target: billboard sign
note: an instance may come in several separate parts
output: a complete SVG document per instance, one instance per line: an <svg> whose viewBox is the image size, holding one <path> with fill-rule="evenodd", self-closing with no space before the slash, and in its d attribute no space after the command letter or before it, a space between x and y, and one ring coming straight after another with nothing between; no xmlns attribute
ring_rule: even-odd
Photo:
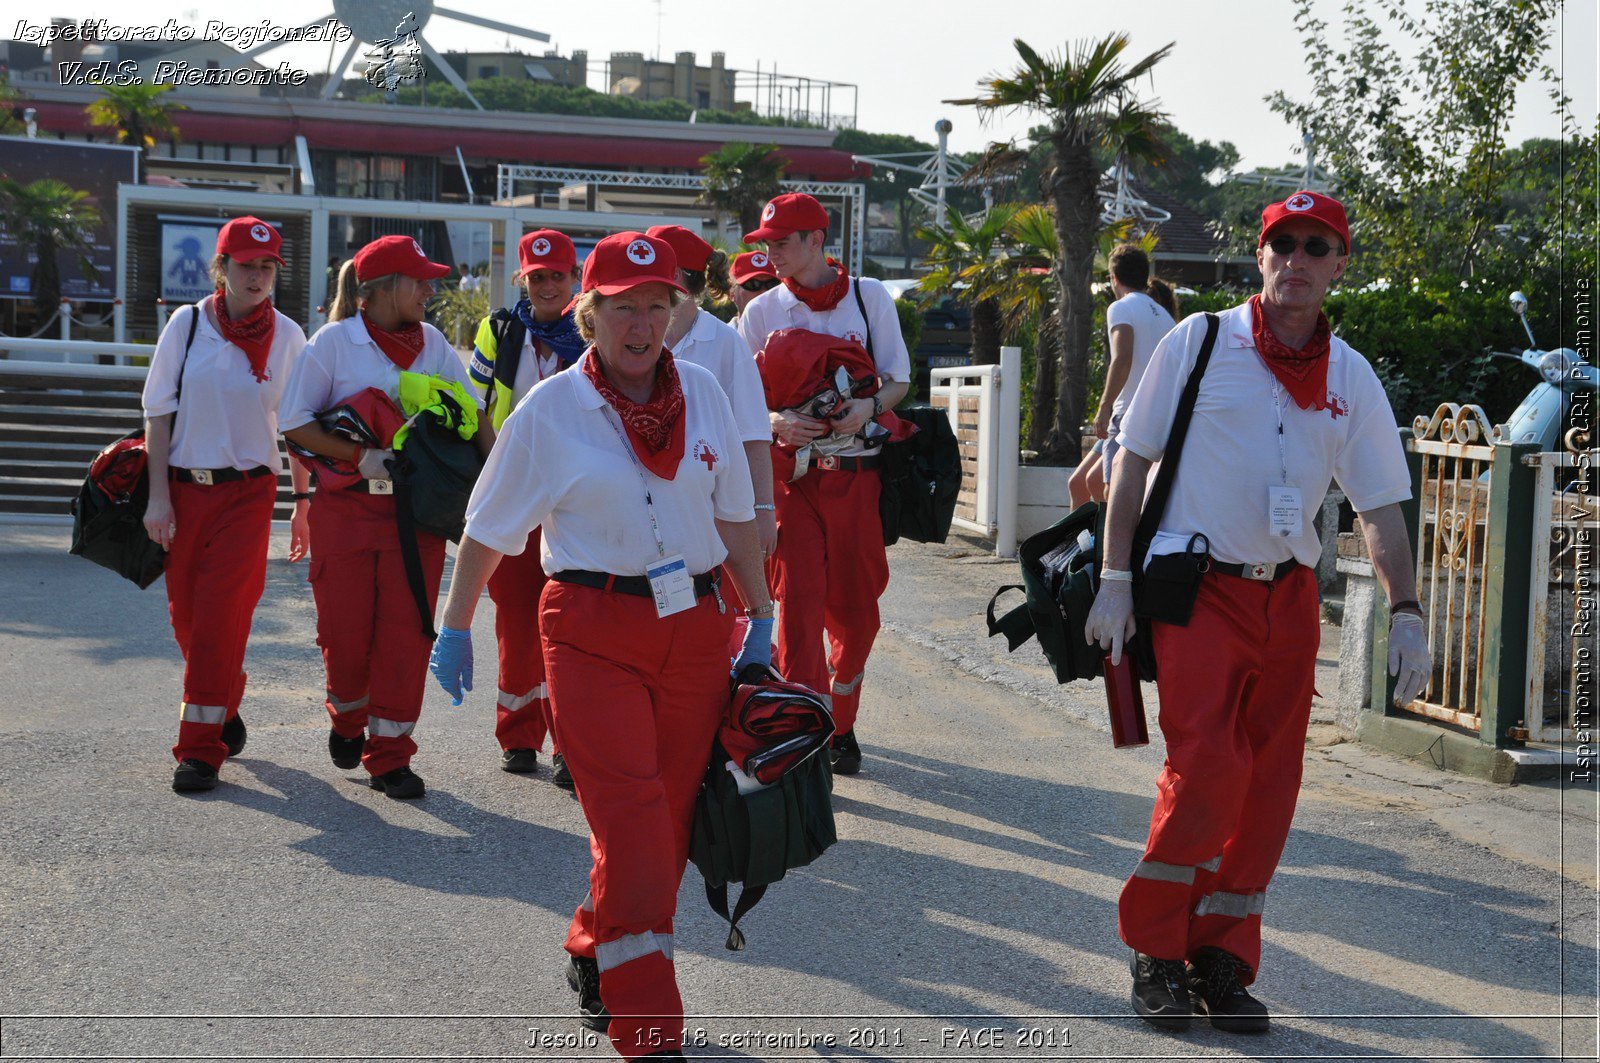
<svg viewBox="0 0 1600 1063"><path fill-rule="evenodd" d="M137 148L49 139L0 136L0 173L24 185L50 177L88 194L87 202L99 210L100 222L93 233L87 257L99 272L94 280L83 275L75 255L61 251L58 262L62 295L75 300L110 300L115 297L118 262L117 229L118 183L138 183L139 154ZM32 299L33 249L20 243L14 234L0 228L0 298Z"/></svg>

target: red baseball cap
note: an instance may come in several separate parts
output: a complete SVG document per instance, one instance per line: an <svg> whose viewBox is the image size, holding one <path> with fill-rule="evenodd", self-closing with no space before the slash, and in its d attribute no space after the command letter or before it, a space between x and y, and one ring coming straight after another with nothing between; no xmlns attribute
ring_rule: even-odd
<svg viewBox="0 0 1600 1063"><path fill-rule="evenodd" d="M704 270L714 248L697 234L686 228L675 224L650 227L645 235L663 240L672 246L680 269L699 272Z"/></svg>
<svg viewBox="0 0 1600 1063"><path fill-rule="evenodd" d="M745 243L769 242L783 238L793 232L819 230L825 233L829 227L829 219L826 211L814 197L802 193L790 193L777 196L766 204L761 216L761 227L743 236Z"/></svg>
<svg viewBox="0 0 1600 1063"><path fill-rule="evenodd" d="M778 279L765 252L761 251L751 251L739 254L734 260L730 272L733 282L741 284L755 278Z"/></svg>
<svg viewBox="0 0 1600 1063"><path fill-rule="evenodd" d="M1283 201L1271 204L1261 212L1262 227L1258 240L1258 248L1264 245L1275 230L1288 222L1301 218L1313 219L1331 229L1342 239L1345 253L1349 253L1351 244L1348 223L1343 205L1337 200L1320 193L1308 191L1298 191Z"/></svg>
<svg viewBox="0 0 1600 1063"><path fill-rule="evenodd" d="M607 296L618 294L643 284L661 282L684 294L690 294L677 282L678 264L673 247L664 240L634 231L625 231L608 236L598 242L585 261L581 287L583 292L595 291Z"/></svg>
<svg viewBox="0 0 1600 1063"><path fill-rule="evenodd" d="M382 237L367 244L355 255L354 262L357 280L362 283L393 274L400 274L420 280L431 280L444 277L453 271L450 266L429 261L419 243L412 237L401 235L391 235Z"/></svg>
<svg viewBox="0 0 1600 1063"><path fill-rule="evenodd" d="M245 216L229 220L219 231L216 246L216 253L240 262L249 262L264 257L274 258L280 265L286 265L280 255L282 236L275 227L253 216Z"/></svg>
<svg viewBox="0 0 1600 1063"><path fill-rule="evenodd" d="M519 241L518 250L520 268L514 279L520 279L537 269L569 273L575 268L577 259L576 250L572 240L561 232L551 229L541 229L524 234Z"/></svg>

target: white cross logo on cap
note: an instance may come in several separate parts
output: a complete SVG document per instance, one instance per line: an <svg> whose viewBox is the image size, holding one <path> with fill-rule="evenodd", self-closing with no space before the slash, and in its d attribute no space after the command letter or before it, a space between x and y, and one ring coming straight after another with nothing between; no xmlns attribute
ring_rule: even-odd
<svg viewBox="0 0 1600 1063"><path fill-rule="evenodd" d="M549 254L551 249L551 245L548 239L541 237L533 241L530 247L532 254L537 257L543 257Z"/></svg>
<svg viewBox="0 0 1600 1063"><path fill-rule="evenodd" d="M775 215L776 211L776 207L775 203L769 202L763 210L762 217L762 221L771 221Z"/></svg>
<svg viewBox="0 0 1600 1063"><path fill-rule="evenodd" d="M250 236L258 242L265 243L270 241L270 230L264 223L256 223L250 229Z"/></svg>
<svg viewBox="0 0 1600 1063"><path fill-rule="evenodd" d="M1305 211L1313 208L1315 204L1313 197L1303 192L1295 195L1285 202L1284 206L1286 210L1298 212Z"/></svg>
<svg viewBox="0 0 1600 1063"><path fill-rule="evenodd" d="M635 263L641 265L648 265L654 262L656 258L656 251L646 240L638 239L629 244L626 251L628 257Z"/></svg>
<svg viewBox="0 0 1600 1063"><path fill-rule="evenodd" d="M765 268L769 265L769 261L765 253L755 252L750 261L751 265L757 268Z"/></svg>
<svg viewBox="0 0 1600 1063"><path fill-rule="evenodd" d="M415 252L419 257L426 258L426 255L420 243L413 238L412 243Z"/></svg>

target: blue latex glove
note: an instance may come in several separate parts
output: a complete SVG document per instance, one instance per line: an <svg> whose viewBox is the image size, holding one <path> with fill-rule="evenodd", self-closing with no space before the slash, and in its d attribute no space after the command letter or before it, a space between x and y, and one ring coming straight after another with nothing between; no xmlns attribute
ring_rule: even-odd
<svg viewBox="0 0 1600 1063"><path fill-rule="evenodd" d="M470 631L441 627L430 656L429 670L451 696L453 706L460 706L463 701L463 691L472 691L473 669L473 651Z"/></svg>
<svg viewBox="0 0 1600 1063"><path fill-rule="evenodd" d="M733 674L737 676L749 665L771 666L772 636L775 617L769 616L762 618L750 618L740 652L733 665Z"/></svg>

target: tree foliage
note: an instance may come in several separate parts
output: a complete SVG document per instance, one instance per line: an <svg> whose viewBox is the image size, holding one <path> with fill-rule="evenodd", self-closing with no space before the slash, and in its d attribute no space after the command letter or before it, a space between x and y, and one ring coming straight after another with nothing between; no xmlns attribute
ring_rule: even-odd
<svg viewBox="0 0 1600 1063"><path fill-rule="evenodd" d="M982 115L1025 109L1045 119L1050 161L1045 180L1060 247L1054 266L1060 293L1062 357L1054 423L1044 449L1057 460L1076 461L1081 454L1081 429L1086 412L1091 334L1094 310L1091 276L1100 225L1099 184L1103 169L1095 151L1108 149L1114 157L1159 159L1165 155L1157 130L1165 117L1152 102L1139 99L1134 87L1172 50L1170 44L1126 66L1122 57L1130 42L1127 34L1113 34L1098 40L1086 39L1058 52L1042 54L1020 38L1013 42L1021 62L1009 72L983 79L978 96L949 102L976 107Z"/></svg>
<svg viewBox="0 0 1600 1063"><path fill-rule="evenodd" d="M105 82L99 84L102 96L84 108L92 127L114 131L118 142L138 147L141 159L140 180L147 179L143 162L149 150L160 140L176 141L179 137L179 131L173 117L174 112L187 109L184 105L166 98L175 86L162 83L134 83L126 84Z"/></svg>
<svg viewBox="0 0 1600 1063"><path fill-rule="evenodd" d="M775 144L758 145L741 142L730 142L720 149L701 157L705 187L699 203L739 219L742 234L759 227L761 212L766 202L779 194L786 163Z"/></svg>

